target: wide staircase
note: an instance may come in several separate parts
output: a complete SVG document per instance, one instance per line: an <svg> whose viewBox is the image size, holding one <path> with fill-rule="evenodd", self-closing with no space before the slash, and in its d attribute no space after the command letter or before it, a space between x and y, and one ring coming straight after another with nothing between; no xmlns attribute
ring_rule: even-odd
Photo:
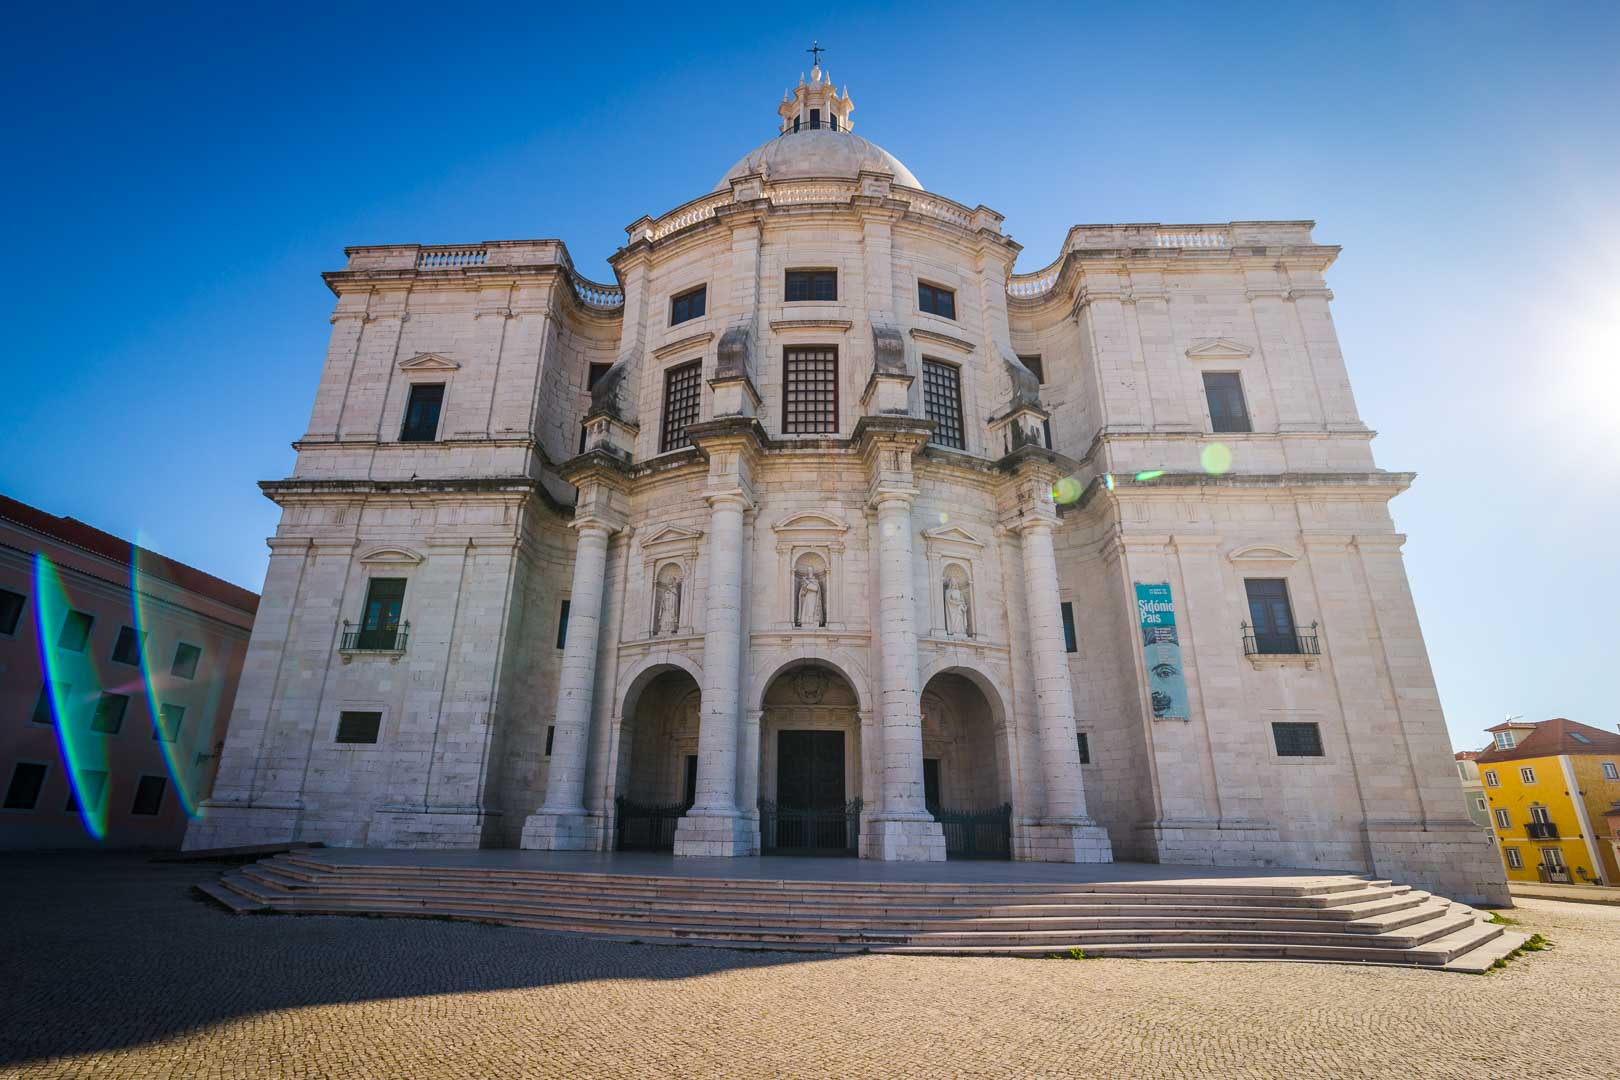
<svg viewBox="0 0 1620 1080"><path fill-rule="evenodd" d="M347 864L310 852L289 852L229 871L200 890L234 911L439 917L602 936L618 940L780 950L1017 956L1125 957L1143 959L1282 960L1393 964L1467 971L1484 971L1525 940L1471 908L1403 885L1345 874L1279 880L1262 876L1066 883L971 883L714 879L638 874L583 873L502 867Z"/></svg>

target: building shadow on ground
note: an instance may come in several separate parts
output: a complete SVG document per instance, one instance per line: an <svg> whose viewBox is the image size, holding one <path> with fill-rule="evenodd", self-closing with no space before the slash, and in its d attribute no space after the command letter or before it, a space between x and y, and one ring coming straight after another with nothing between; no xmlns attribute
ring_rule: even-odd
<svg viewBox="0 0 1620 1080"><path fill-rule="evenodd" d="M107 1051L166 1040L254 1014L328 1004L541 987L593 980L694 978L734 969L838 961L839 955L612 942L578 936L446 920L351 916L233 915L195 894L194 885L218 878L218 865L158 863L137 852L0 853L0 948L9 1000L0 1018L0 1066Z"/></svg>

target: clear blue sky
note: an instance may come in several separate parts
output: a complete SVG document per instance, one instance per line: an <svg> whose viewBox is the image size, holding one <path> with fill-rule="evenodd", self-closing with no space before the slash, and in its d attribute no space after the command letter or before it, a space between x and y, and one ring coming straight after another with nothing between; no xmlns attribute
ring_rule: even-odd
<svg viewBox="0 0 1620 1080"><path fill-rule="evenodd" d="M1620 6L1604 5L1158 5L1139 15L1124 6L896 5L877 12L765 19L756 4L729 10L460 3L450 8L326 3L304 7L37 5L7 9L4 134L6 369L0 491L128 537L141 530L159 550L257 590L277 513L254 483L289 473L324 357L332 299L318 274L342 265L344 244L562 237L582 271L602 280L626 224L707 191L732 161L773 132L773 104L806 66L812 36L828 47L827 69L855 98L857 130L899 155L932 191L997 208L1025 248L1020 271L1046 264L1072 223L1314 218L1319 239L1346 249L1329 278L1353 384L1383 467L1420 473L1394 509L1454 741L1468 747L1505 714L1564 715L1612 729L1620 478Z"/></svg>

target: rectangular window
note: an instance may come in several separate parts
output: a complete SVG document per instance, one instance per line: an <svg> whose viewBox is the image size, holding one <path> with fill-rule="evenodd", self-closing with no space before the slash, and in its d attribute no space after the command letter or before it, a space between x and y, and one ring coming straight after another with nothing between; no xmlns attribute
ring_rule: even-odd
<svg viewBox="0 0 1620 1080"><path fill-rule="evenodd" d="M1521 778L1521 782L1525 784L1536 784L1536 775L1533 768L1529 767L1521 767L1519 771Z"/></svg>
<svg viewBox="0 0 1620 1080"><path fill-rule="evenodd" d="M922 282L918 282L918 302L920 311L953 320L956 318L954 303L954 291Z"/></svg>
<svg viewBox="0 0 1620 1080"><path fill-rule="evenodd" d="M1506 808L1497 808L1494 813L1498 829L1506 830L1511 828L1511 818L1509 812Z"/></svg>
<svg viewBox="0 0 1620 1080"><path fill-rule="evenodd" d="M1620 780L1620 771L1615 762L1602 762L1602 770L1604 778L1610 780Z"/></svg>
<svg viewBox="0 0 1620 1080"><path fill-rule="evenodd" d="M104 692L100 695L90 725L90 731L108 734L117 734L121 729L129 701L128 695Z"/></svg>
<svg viewBox="0 0 1620 1080"><path fill-rule="evenodd" d="M546 736L544 756L548 758L552 757L555 729L555 725L548 725Z"/></svg>
<svg viewBox="0 0 1620 1080"><path fill-rule="evenodd" d="M1254 650L1260 654L1298 654L1300 650L1291 609L1288 586L1285 579L1245 579L1245 585L1251 620Z"/></svg>
<svg viewBox="0 0 1620 1080"><path fill-rule="evenodd" d="M159 722L154 728L153 738L166 742L174 742L178 736L185 713L184 707L179 705L165 703L160 706Z"/></svg>
<svg viewBox="0 0 1620 1080"><path fill-rule="evenodd" d="M410 389L404 422L399 440L410 442L434 442L437 435L445 388L443 384L413 384Z"/></svg>
<svg viewBox="0 0 1620 1080"><path fill-rule="evenodd" d="M810 129L815 130L820 128L820 109L810 109Z"/></svg>
<svg viewBox="0 0 1620 1080"><path fill-rule="evenodd" d="M99 770L84 770L79 773L79 787L83 790L86 801L92 810L99 810L104 800L107 784L107 772ZM79 808L79 801L73 785L70 781L68 793L64 808L65 812L77 812Z"/></svg>
<svg viewBox="0 0 1620 1080"><path fill-rule="evenodd" d="M837 301L837 272L833 270L788 270L786 274L784 298L788 302L821 301Z"/></svg>
<svg viewBox="0 0 1620 1080"><path fill-rule="evenodd" d="M1089 750L1088 734L1083 732L1077 734L1079 761L1081 765L1089 765L1091 761Z"/></svg>
<svg viewBox="0 0 1620 1080"><path fill-rule="evenodd" d="M577 453L582 454L586 451L589 430L587 425L581 424Z"/></svg>
<svg viewBox="0 0 1620 1080"><path fill-rule="evenodd" d="M58 647L75 652L83 652L87 646L94 620L90 614L71 609L65 616L57 642Z"/></svg>
<svg viewBox="0 0 1620 1080"><path fill-rule="evenodd" d="M688 428L699 419L701 403L702 361L694 361L667 370L665 377L664 405L660 452L672 451L689 445Z"/></svg>
<svg viewBox="0 0 1620 1080"><path fill-rule="evenodd" d="M1498 749L1513 749L1515 746L1515 738L1513 732L1510 731L1496 732L1494 736L1495 747Z"/></svg>
<svg viewBox="0 0 1620 1080"><path fill-rule="evenodd" d="M21 594L0 588L0 635L9 635L14 634L20 621L21 614L25 605L25 597Z"/></svg>
<svg viewBox="0 0 1620 1080"><path fill-rule="evenodd" d="M671 298L670 326L701 317L706 313L706 285L687 291Z"/></svg>
<svg viewBox="0 0 1620 1080"><path fill-rule="evenodd" d="M1487 808L1485 798L1476 796L1476 808L1483 813Z"/></svg>
<svg viewBox="0 0 1620 1080"><path fill-rule="evenodd" d="M140 646L145 636L144 634L137 635L133 627L123 626L120 630L119 635L111 655L113 661L129 665L138 665L140 661Z"/></svg>
<svg viewBox="0 0 1620 1080"><path fill-rule="evenodd" d="M139 816L155 816L160 812L166 790L167 782L164 777L147 775L140 777L130 813Z"/></svg>
<svg viewBox="0 0 1620 1080"><path fill-rule="evenodd" d="M1065 647L1065 651L1069 653L1077 653L1077 635L1072 602L1062 602L1060 606Z"/></svg>
<svg viewBox="0 0 1620 1080"><path fill-rule="evenodd" d="M1325 756L1321 739L1319 725L1313 722L1281 722L1272 724L1275 748L1278 756L1293 756L1316 757Z"/></svg>
<svg viewBox="0 0 1620 1080"><path fill-rule="evenodd" d="M1544 806L1532 806L1529 810L1529 817L1531 822L1542 824L1551 824L1550 809Z"/></svg>
<svg viewBox="0 0 1620 1080"><path fill-rule="evenodd" d="M1240 378L1237 373L1205 372L1203 378L1213 432L1250 432L1252 428L1245 402Z"/></svg>
<svg viewBox="0 0 1620 1080"><path fill-rule="evenodd" d="M1019 355L1019 359L1027 369L1035 375L1039 384L1045 384L1043 360L1040 355Z"/></svg>
<svg viewBox="0 0 1620 1080"><path fill-rule="evenodd" d="M15 767L8 786L4 803L4 810L34 810L46 775L47 765L20 761Z"/></svg>
<svg viewBox="0 0 1620 1080"><path fill-rule="evenodd" d="M570 601L566 599L561 601L556 641L557 650L564 650L566 643L570 611Z"/></svg>
<svg viewBox="0 0 1620 1080"><path fill-rule="evenodd" d="M955 365L925 358L923 362L925 416L936 424L931 440L940 445L957 449L965 449L965 441L961 402L960 371Z"/></svg>
<svg viewBox="0 0 1620 1080"><path fill-rule="evenodd" d="M838 429L838 370L836 349L827 347L798 347L786 349L784 355L784 404L783 431L787 434L835 434Z"/></svg>
<svg viewBox="0 0 1620 1080"><path fill-rule="evenodd" d="M1499 787L1500 785L1498 776L1495 770L1486 770L1483 775L1486 785L1490 787Z"/></svg>
<svg viewBox="0 0 1620 1080"><path fill-rule="evenodd" d="M1549 871L1562 871L1566 868L1560 848L1542 848L1542 861Z"/></svg>
<svg viewBox="0 0 1620 1080"><path fill-rule="evenodd" d="M200 647L180 642L177 646L171 669L171 675L189 680L194 678L200 660L201 652Z"/></svg>
<svg viewBox="0 0 1620 1080"><path fill-rule="evenodd" d="M1511 869L1523 869L1522 857L1518 848L1504 847L1503 851L1506 859L1506 865Z"/></svg>
<svg viewBox="0 0 1620 1080"><path fill-rule="evenodd" d="M377 744L382 713L373 711L341 711L335 739L336 743L363 744Z"/></svg>
<svg viewBox="0 0 1620 1080"><path fill-rule="evenodd" d="M612 362L591 362L588 367L586 390L592 390L599 381L612 367Z"/></svg>
<svg viewBox="0 0 1620 1080"><path fill-rule="evenodd" d="M71 691L71 685L64 682L47 681L42 684L32 717L34 723L50 726L54 721L52 700L53 686L56 700L64 704Z"/></svg>
<svg viewBox="0 0 1620 1080"><path fill-rule="evenodd" d="M373 578L368 583L361 624L355 643L356 649L385 651L395 649L398 643L403 599L406 587L406 578Z"/></svg>

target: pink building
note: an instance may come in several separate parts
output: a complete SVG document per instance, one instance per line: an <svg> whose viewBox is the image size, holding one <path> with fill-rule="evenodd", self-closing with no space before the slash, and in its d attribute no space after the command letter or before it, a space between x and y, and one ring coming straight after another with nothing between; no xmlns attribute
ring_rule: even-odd
<svg viewBox="0 0 1620 1080"><path fill-rule="evenodd" d="M0 850L81 846L178 848L191 814L210 791L259 596L70 518L58 517L0 495L0 842Z"/></svg>

